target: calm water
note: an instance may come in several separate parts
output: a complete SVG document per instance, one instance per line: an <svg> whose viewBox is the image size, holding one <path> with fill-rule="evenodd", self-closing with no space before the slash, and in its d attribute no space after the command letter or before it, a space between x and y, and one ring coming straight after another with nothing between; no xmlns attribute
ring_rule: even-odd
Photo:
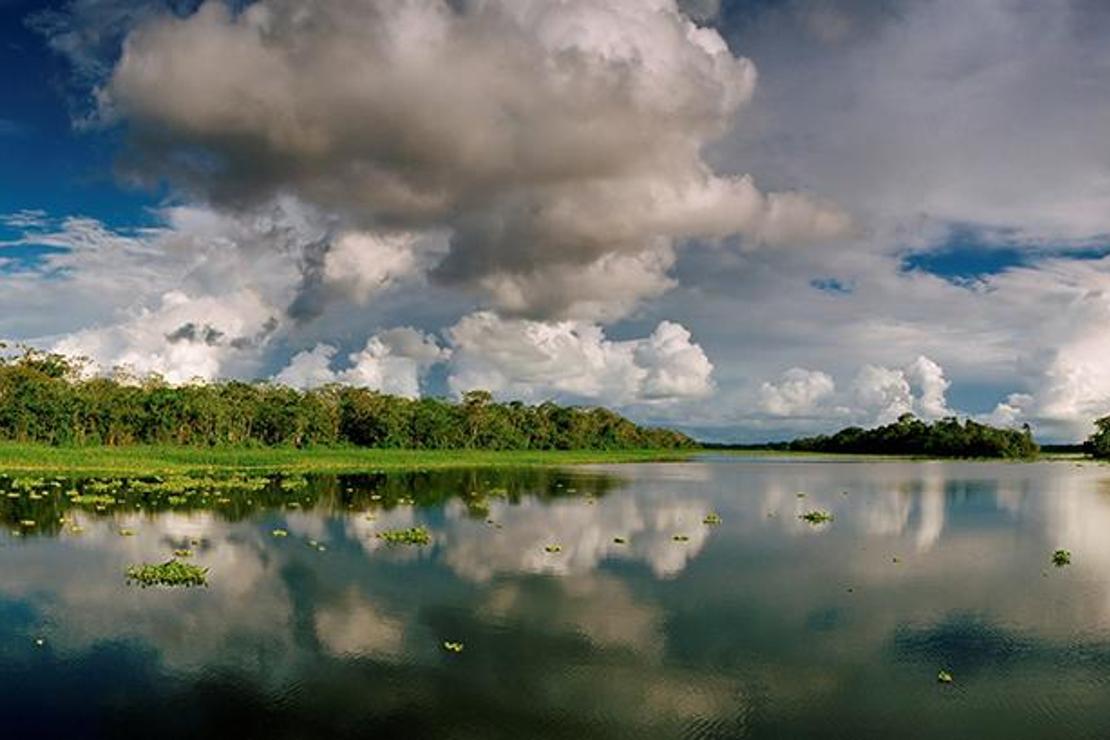
<svg viewBox="0 0 1110 740"><path fill-rule="evenodd" d="M480 472L312 479L307 486L174 497L140 490L108 494L121 502L71 504L67 491L97 492L86 483L0 481L0 712L6 737L524 738L941 737L1110 737L1110 468L1069 464L880 463L708 458L700 462L538 472ZM162 561L184 546L211 572L207 589L141 589L124 582L128 564ZM376 531L424 525L434 539L428 547L385 546ZM815 526L798 518L807 510L829 511L834 521ZM1054 549L1070 549L1072 566L1052 567ZM443 649L445 639L465 644L458 654ZM953 674L953 684L937 683L941 668ZM711 511L723 518L717 526L702 523Z"/></svg>

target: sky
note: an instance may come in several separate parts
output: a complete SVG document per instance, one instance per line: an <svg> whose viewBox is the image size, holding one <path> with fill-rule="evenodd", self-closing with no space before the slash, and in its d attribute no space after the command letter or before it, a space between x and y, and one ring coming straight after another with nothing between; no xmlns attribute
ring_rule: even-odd
<svg viewBox="0 0 1110 740"><path fill-rule="evenodd" d="M407 396L453 396L480 387L503 399L609 405L639 421L674 426L709 441L755 442L891 421L907 411L926 419L957 415L1006 426L1031 425L1041 442L1076 442L1110 409L1110 22L1110 4L1093 0L179 0L0 1L0 339L88 358L92 372L158 373L173 383L241 377L308 387L338 380Z"/></svg>

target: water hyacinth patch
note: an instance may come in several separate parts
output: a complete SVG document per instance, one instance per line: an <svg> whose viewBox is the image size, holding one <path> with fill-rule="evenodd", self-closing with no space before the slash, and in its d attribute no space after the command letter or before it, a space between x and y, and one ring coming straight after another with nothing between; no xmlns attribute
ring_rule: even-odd
<svg viewBox="0 0 1110 740"><path fill-rule="evenodd" d="M144 587L158 586L181 587L206 586L208 569L195 565L182 562L175 558L160 564L143 564L130 566L126 571L127 583L134 583Z"/></svg>
<svg viewBox="0 0 1110 740"><path fill-rule="evenodd" d="M391 545L402 545L425 546L431 544L431 537L428 531L423 527L417 526L406 529L389 530L378 533L376 537Z"/></svg>

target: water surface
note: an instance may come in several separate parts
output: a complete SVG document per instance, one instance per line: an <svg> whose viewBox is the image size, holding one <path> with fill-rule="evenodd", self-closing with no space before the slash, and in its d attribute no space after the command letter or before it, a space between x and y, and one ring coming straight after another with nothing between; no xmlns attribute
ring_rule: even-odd
<svg viewBox="0 0 1110 740"><path fill-rule="evenodd" d="M162 490L152 481L121 485L85 481L0 479L0 710L8 737L408 737L413 738L1110 737L1110 468L1057 462L1029 464L874 462L709 457L695 462L583 468L564 471L468 471L257 481L207 490ZM125 581L128 564L165 561L175 549L193 549L191 561L210 569L207 589L141 589ZM428 547L387 546L375 533L419 524L433 536ZM831 513L833 521L815 526L798 517L813 510ZM1071 550L1071 566L1052 567L1056 548ZM947 686L936 681L941 668L955 677ZM444 650L444 641L462 642L462 653Z"/></svg>

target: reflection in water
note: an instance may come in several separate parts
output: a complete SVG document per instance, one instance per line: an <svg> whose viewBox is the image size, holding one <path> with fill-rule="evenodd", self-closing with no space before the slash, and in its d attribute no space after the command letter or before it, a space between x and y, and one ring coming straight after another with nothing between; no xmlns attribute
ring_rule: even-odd
<svg viewBox="0 0 1110 740"><path fill-rule="evenodd" d="M874 463L736 458L689 463L555 471L484 471L283 479L90 481L0 478L0 709L13 736L273 736L556 737L933 736L962 737L1104 736L1110 733L1110 708L1104 700L1110 656L1110 473L1099 467L1062 464ZM208 589L141 589L126 586L122 572L132 562L160 562L182 547L211 572ZM419 525L431 533L428 547L385 545L376 533ZM1056 570L1048 558L1056 547L1071 549L1074 565ZM809 510L829 511L833 522L814 527L798 517ZM956 677L949 688L934 683L941 667ZM466 644L461 654L442 650L445 639ZM709 511L722 515L719 526L702 523Z"/></svg>

